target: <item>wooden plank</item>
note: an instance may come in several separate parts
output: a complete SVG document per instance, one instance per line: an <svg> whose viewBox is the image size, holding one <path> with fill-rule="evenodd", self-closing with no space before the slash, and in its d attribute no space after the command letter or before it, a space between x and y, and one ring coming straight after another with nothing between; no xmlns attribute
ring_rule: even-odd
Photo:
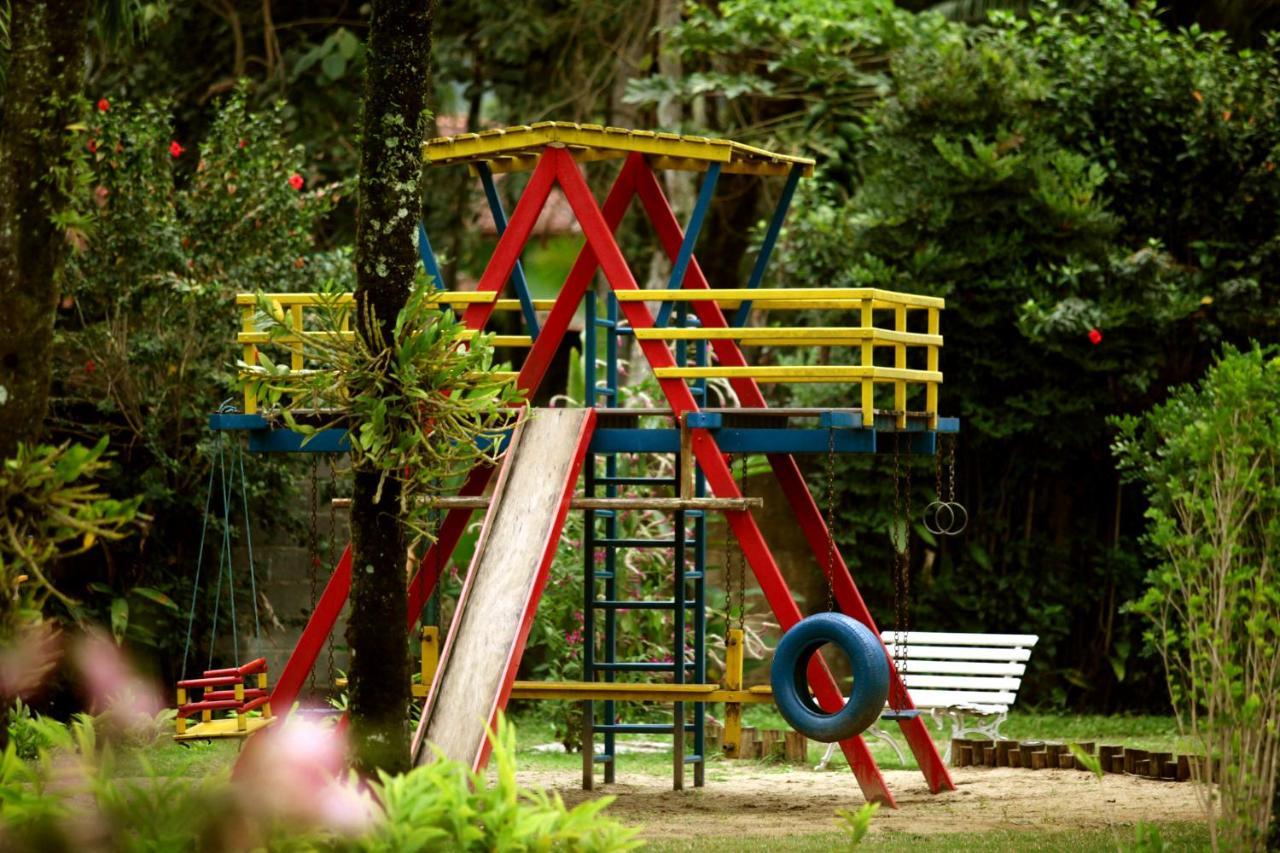
<svg viewBox="0 0 1280 853"><path fill-rule="evenodd" d="M1016 699L1016 694L1008 692L951 691L936 690L912 690L912 696L916 707L949 707L955 705L969 704L996 707L1013 705Z"/></svg>
<svg viewBox="0 0 1280 853"><path fill-rule="evenodd" d="M935 646L1019 647L1030 649L1038 642L1038 635L962 633L910 631L906 633L905 642L909 648L914 645ZM892 631L881 631L881 638L885 643L895 642L895 636Z"/></svg>
<svg viewBox="0 0 1280 853"><path fill-rule="evenodd" d="M570 502L570 509L662 510L669 511L683 510L736 511L763 507L763 498L755 497L730 499L714 498L663 498L641 497L603 498L574 497ZM444 509L484 509L490 505L491 499L486 496L464 497L444 496L423 501L426 505ZM334 498L331 503L336 508L350 508L350 498Z"/></svg>
<svg viewBox="0 0 1280 853"><path fill-rule="evenodd" d="M725 687L731 690L740 691L742 687L744 652L744 635L742 629L730 628L726 640ZM741 758L742 732L741 716L742 712L741 703L727 703L725 709L724 737L722 742L725 758Z"/></svg>
<svg viewBox="0 0 1280 853"><path fill-rule="evenodd" d="M1011 691L1016 692L1019 688L1021 679L1014 677L994 677L918 674L909 668L907 673L903 676L905 683L910 687L964 690L997 691Z"/></svg>
<svg viewBox="0 0 1280 853"><path fill-rule="evenodd" d="M427 702L414 743L418 762L434 760L434 752L420 748L426 741L436 745L444 755L478 770L488 755L485 728L505 703L568 507L568 498L578 473L594 415L591 409L538 409L516 429L495 491L496 501L486 518L440 661L439 673Z"/></svg>
<svg viewBox="0 0 1280 853"><path fill-rule="evenodd" d="M904 657L910 661L928 658L944 660L979 660L1009 662L1024 662L1030 659L1032 652L1030 648L991 648L950 646L928 646L910 645L900 647L890 642L886 648L893 658Z"/></svg>

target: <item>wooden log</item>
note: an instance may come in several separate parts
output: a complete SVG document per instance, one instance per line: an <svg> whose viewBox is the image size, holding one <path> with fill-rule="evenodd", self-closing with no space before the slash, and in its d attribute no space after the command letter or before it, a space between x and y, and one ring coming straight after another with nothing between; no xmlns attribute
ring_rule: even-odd
<svg viewBox="0 0 1280 853"><path fill-rule="evenodd" d="M1172 760L1174 754L1167 752L1151 752L1149 755L1150 764L1149 769L1149 775L1153 778L1158 779L1162 777L1165 764Z"/></svg>
<svg viewBox="0 0 1280 853"><path fill-rule="evenodd" d="M983 751L986 747L990 747L994 745L993 739L972 739L968 742L973 745L973 754L974 758L973 762L975 766L979 766L983 764Z"/></svg>
<svg viewBox="0 0 1280 853"><path fill-rule="evenodd" d="M1076 760L1074 755L1069 752L1061 752L1058 757L1058 768L1068 770L1076 768Z"/></svg>
<svg viewBox="0 0 1280 853"><path fill-rule="evenodd" d="M1116 774L1125 774L1125 758L1123 754L1119 754L1111 757L1111 769L1109 772Z"/></svg>
<svg viewBox="0 0 1280 853"><path fill-rule="evenodd" d="M1191 779L1191 765L1192 757L1185 754L1181 754L1177 756L1177 781L1187 781Z"/></svg>
<svg viewBox="0 0 1280 853"><path fill-rule="evenodd" d="M1086 753L1091 755L1095 754L1095 742L1091 741L1078 741L1073 744Z"/></svg>
<svg viewBox="0 0 1280 853"><path fill-rule="evenodd" d="M1161 769L1160 778L1167 781L1178 781L1178 761L1170 760L1164 762Z"/></svg>
<svg viewBox="0 0 1280 853"><path fill-rule="evenodd" d="M759 731L760 741L760 758L773 758L776 746L778 754L777 757L781 759L784 746L784 734L781 730L769 729Z"/></svg>
<svg viewBox="0 0 1280 853"><path fill-rule="evenodd" d="M1130 772L1134 775L1141 776L1148 776L1151 762L1150 758L1138 758L1133 761L1133 768Z"/></svg>
<svg viewBox="0 0 1280 853"><path fill-rule="evenodd" d="M1117 772L1113 766L1113 760L1115 756L1122 756L1124 747L1116 745L1104 745L1099 748L1098 754L1102 771L1109 773Z"/></svg>
<svg viewBox="0 0 1280 853"><path fill-rule="evenodd" d="M1001 767L1010 767L1010 756L1017 744L1015 741L1003 739L995 742L996 754L996 766Z"/></svg>
<svg viewBox="0 0 1280 853"><path fill-rule="evenodd" d="M996 750L994 746L986 746L982 748L983 756L983 766L995 768L996 764Z"/></svg>
<svg viewBox="0 0 1280 853"><path fill-rule="evenodd" d="M1022 767L1022 755L1019 749L1014 749L1009 752L1008 759L1009 763L1008 766L1012 768L1018 768Z"/></svg>
<svg viewBox="0 0 1280 853"><path fill-rule="evenodd" d="M1044 749L1034 751L1029 754L1031 760L1030 769L1035 770L1043 770L1047 765L1047 758L1048 754Z"/></svg>
<svg viewBox="0 0 1280 853"><path fill-rule="evenodd" d="M741 740L739 748L739 757L745 759L757 759L761 757L759 749L760 745L758 727L749 727L743 726L741 732Z"/></svg>
<svg viewBox="0 0 1280 853"><path fill-rule="evenodd" d="M1047 767L1051 769L1056 769L1060 766L1059 761L1060 756L1064 753L1070 754L1063 743L1046 743L1045 750L1047 754Z"/></svg>
<svg viewBox="0 0 1280 853"><path fill-rule="evenodd" d="M952 764L956 767L965 767L972 766L973 762L974 747L972 743L963 739L952 739Z"/></svg>
<svg viewBox="0 0 1280 853"><path fill-rule="evenodd" d="M1142 760L1149 759L1149 755L1148 751L1139 749L1126 747L1124 751L1124 772L1131 774L1137 773L1136 765L1137 761Z"/></svg>
<svg viewBox="0 0 1280 853"><path fill-rule="evenodd" d="M788 730L785 734L784 746L784 759L789 763L808 764L808 740L802 733Z"/></svg>

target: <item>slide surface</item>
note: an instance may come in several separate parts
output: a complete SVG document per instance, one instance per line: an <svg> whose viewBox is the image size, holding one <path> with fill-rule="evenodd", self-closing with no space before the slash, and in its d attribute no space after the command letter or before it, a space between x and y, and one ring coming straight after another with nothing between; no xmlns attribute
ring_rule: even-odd
<svg viewBox="0 0 1280 853"><path fill-rule="evenodd" d="M595 413L593 409L532 409L529 418L517 428L505 456L420 723L412 745L416 764L433 762L436 752L426 744L435 745L445 756L478 769L488 760L489 748L485 727L495 725L497 713L505 707L570 503L594 425Z"/></svg>

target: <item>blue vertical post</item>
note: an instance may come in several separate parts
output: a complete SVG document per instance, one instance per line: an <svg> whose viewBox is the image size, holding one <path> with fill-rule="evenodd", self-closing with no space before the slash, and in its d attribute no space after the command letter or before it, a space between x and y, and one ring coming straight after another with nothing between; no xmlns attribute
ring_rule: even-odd
<svg viewBox="0 0 1280 853"><path fill-rule="evenodd" d="M715 162L708 167L668 282L667 289L678 289L682 287L685 275L693 255L693 250L708 211L721 170L721 163ZM659 328L666 326L672 309L672 302L662 303L654 325Z"/></svg>
<svg viewBox="0 0 1280 853"><path fill-rule="evenodd" d="M522 264L518 258L511 274L511 280L520 303L523 316L530 334L535 340L539 332L539 325ZM486 162L475 163L475 168L481 180L494 221L497 235L500 239L507 227L507 219L500 197L497 192L492 173Z"/></svg>
<svg viewBox="0 0 1280 853"><path fill-rule="evenodd" d="M431 245L424 223L420 220L418 224L418 253L425 272L432 278L432 288L443 290L446 286L438 262Z"/></svg>
<svg viewBox="0 0 1280 853"><path fill-rule="evenodd" d="M756 289L762 282L764 273L777 242L784 221L799 181L803 174L804 166L796 163L790 170L780 198L769 225L747 285L747 289ZM744 301L740 305L732 323L733 327L742 327L746 323L751 307L751 301Z"/></svg>

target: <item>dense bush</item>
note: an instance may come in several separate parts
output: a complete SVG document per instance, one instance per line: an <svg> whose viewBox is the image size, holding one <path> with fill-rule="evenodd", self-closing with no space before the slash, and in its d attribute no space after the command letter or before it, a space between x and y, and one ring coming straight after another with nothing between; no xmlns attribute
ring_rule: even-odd
<svg viewBox="0 0 1280 853"><path fill-rule="evenodd" d="M1214 764L1202 780L1201 801L1207 812L1214 849L1264 849L1280 759L1280 564L1280 353L1255 348L1245 354L1229 349L1201 382L1176 389L1169 400L1140 417L1121 418L1115 452L1127 473L1143 487L1149 502L1146 542L1160 562L1147 576L1147 589L1137 608L1154 623L1149 637L1165 662L1171 696L1182 729Z"/></svg>
<svg viewBox="0 0 1280 853"><path fill-rule="evenodd" d="M1156 672L1141 658L1139 625L1118 612L1141 588L1140 496L1122 487L1110 462L1107 414L1142 411L1163 397L1171 385L1199 377L1221 342L1273 337L1280 320L1278 212L1280 208L1280 67L1273 53L1237 53L1220 35L1166 28L1152 3L1102 2L1076 15L1049 5L1023 19L997 16L984 27L962 27L857 1L817 4L796 0L781 8L731 3L696 15L676 37L689 62L720 63L704 34L728 31L753 38L723 41L755 64L706 88L769 101L774 111L805 120L779 123L774 143L808 148L821 158L817 178L797 201L779 258L778 282L880 287L945 296L942 409L962 418L959 488L973 523L960 541L927 544L916 566L914 624L940 628L1033 631L1042 636L1028 697L1108 705L1149 703ZM845 492L839 524L860 582L880 614L891 614L888 465L841 459ZM798 12L816 43L792 44L758 18ZM846 405L829 390L804 388L793 396L799 404ZM845 96L856 80L888 94L874 105ZM843 17L865 15L855 37ZM921 462L916 483L934 479Z"/></svg>
<svg viewBox="0 0 1280 853"><path fill-rule="evenodd" d="M61 436L107 433L117 463L103 483L114 496L139 496L159 535L140 537L108 552L94 552L75 566L73 592L92 592L85 605L105 622L109 607L137 585L186 593L193 556L191 537L170 534L200 526L210 444L206 416L232 393L234 340L240 319L231 299L237 291L309 289L319 280L350 275L342 258L315 254L312 235L336 194L335 188L306 188L300 149L287 144L280 111L250 113L240 92L220 102L207 135L199 143L176 137L167 107L101 98L92 106L90 120L72 137L83 157L81 227L68 233L78 246L64 273L58 321L52 429ZM173 642L175 614L161 607L137 608L127 627L131 641L160 645ZM253 505L289 492L282 462L264 460L250 469ZM274 498L275 509L261 518L288 520Z"/></svg>

